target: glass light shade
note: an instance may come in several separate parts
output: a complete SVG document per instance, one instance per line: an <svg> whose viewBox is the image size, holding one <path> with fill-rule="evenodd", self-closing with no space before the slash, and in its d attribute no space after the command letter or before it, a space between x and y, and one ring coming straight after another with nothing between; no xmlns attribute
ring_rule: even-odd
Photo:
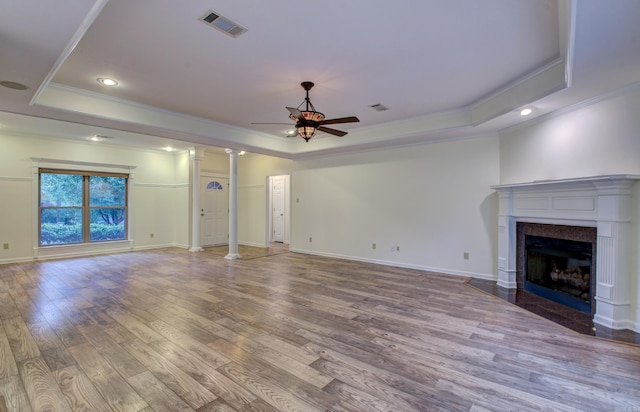
<svg viewBox="0 0 640 412"><path fill-rule="evenodd" d="M325 118L324 114L319 112L313 111L302 111L301 113L305 120L318 122L324 120Z"/></svg>
<svg viewBox="0 0 640 412"><path fill-rule="evenodd" d="M298 133L305 141L307 141L317 134L317 130L315 127L307 125L303 126L297 127Z"/></svg>

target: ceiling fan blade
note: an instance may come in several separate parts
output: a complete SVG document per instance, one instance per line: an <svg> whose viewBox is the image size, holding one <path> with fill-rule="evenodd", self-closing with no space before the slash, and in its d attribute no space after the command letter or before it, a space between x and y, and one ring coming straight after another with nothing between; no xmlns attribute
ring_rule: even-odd
<svg viewBox="0 0 640 412"><path fill-rule="evenodd" d="M321 126L319 126L318 129L320 131L334 135L341 137L347 134L347 132L342 131L334 129Z"/></svg>
<svg viewBox="0 0 640 412"><path fill-rule="evenodd" d="M328 119L317 122L321 125L330 124L335 124L344 123L359 122L358 118L354 116L350 116L350 117L337 118L333 119Z"/></svg>
<svg viewBox="0 0 640 412"><path fill-rule="evenodd" d="M286 108L290 113L292 115L295 117L294 120L299 120L297 119L303 118L301 111L299 109L290 107L286 107Z"/></svg>
<svg viewBox="0 0 640 412"><path fill-rule="evenodd" d="M253 125L287 125L294 126L290 123L273 123L255 122L250 123Z"/></svg>

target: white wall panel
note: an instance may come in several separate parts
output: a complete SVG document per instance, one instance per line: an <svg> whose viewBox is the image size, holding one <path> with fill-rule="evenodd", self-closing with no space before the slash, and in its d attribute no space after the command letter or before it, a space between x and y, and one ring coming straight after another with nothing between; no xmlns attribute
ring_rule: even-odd
<svg viewBox="0 0 640 412"><path fill-rule="evenodd" d="M292 178L292 200L293 218L291 247L295 250L403 266L436 270L447 273L464 274L490 278L494 278L494 260L497 238L497 195L488 187L499 178L498 151L498 138L492 136L467 140L318 158L296 162ZM466 251L470 259L463 259Z"/></svg>
<svg viewBox="0 0 640 412"><path fill-rule="evenodd" d="M615 174L640 174L640 94L640 87L629 92L543 121L532 121L531 125L512 130L502 134L500 141L500 184L528 182L538 180L552 180Z"/></svg>

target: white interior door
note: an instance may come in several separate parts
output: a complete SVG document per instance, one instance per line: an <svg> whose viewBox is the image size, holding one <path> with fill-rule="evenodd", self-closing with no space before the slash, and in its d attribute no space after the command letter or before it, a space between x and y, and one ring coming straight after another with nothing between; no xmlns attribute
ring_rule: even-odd
<svg viewBox="0 0 640 412"><path fill-rule="evenodd" d="M229 229L229 182L228 178L223 178L207 176L201 176L201 218L200 222L201 246L223 245L228 243Z"/></svg>
<svg viewBox="0 0 640 412"><path fill-rule="evenodd" d="M285 206L286 192L286 176L274 176L272 179L272 220L273 224L272 241L277 242L285 242L285 216L286 210Z"/></svg>

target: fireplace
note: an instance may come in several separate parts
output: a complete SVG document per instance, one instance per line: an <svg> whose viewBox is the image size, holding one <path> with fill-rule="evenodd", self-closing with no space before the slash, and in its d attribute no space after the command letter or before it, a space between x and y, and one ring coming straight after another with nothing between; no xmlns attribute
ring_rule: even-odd
<svg viewBox="0 0 640 412"><path fill-rule="evenodd" d="M554 225L518 222L516 226L517 246L516 266L520 275L516 275L518 288L556 302L585 313L592 314L595 307L595 269L597 229L592 227L581 227L561 225Z"/></svg>
<svg viewBox="0 0 640 412"><path fill-rule="evenodd" d="M608 175L594 177L509 184L493 186L499 195L497 284L502 288L532 290L575 303L578 309L593 315L593 322L611 329L630 329L640 333L640 308L633 296L637 293L632 290L634 274L632 239L638 235L631 216L639 213L632 200L633 188L640 179L638 175ZM565 295L572 295L575 299L568 299Z"/></svg>

